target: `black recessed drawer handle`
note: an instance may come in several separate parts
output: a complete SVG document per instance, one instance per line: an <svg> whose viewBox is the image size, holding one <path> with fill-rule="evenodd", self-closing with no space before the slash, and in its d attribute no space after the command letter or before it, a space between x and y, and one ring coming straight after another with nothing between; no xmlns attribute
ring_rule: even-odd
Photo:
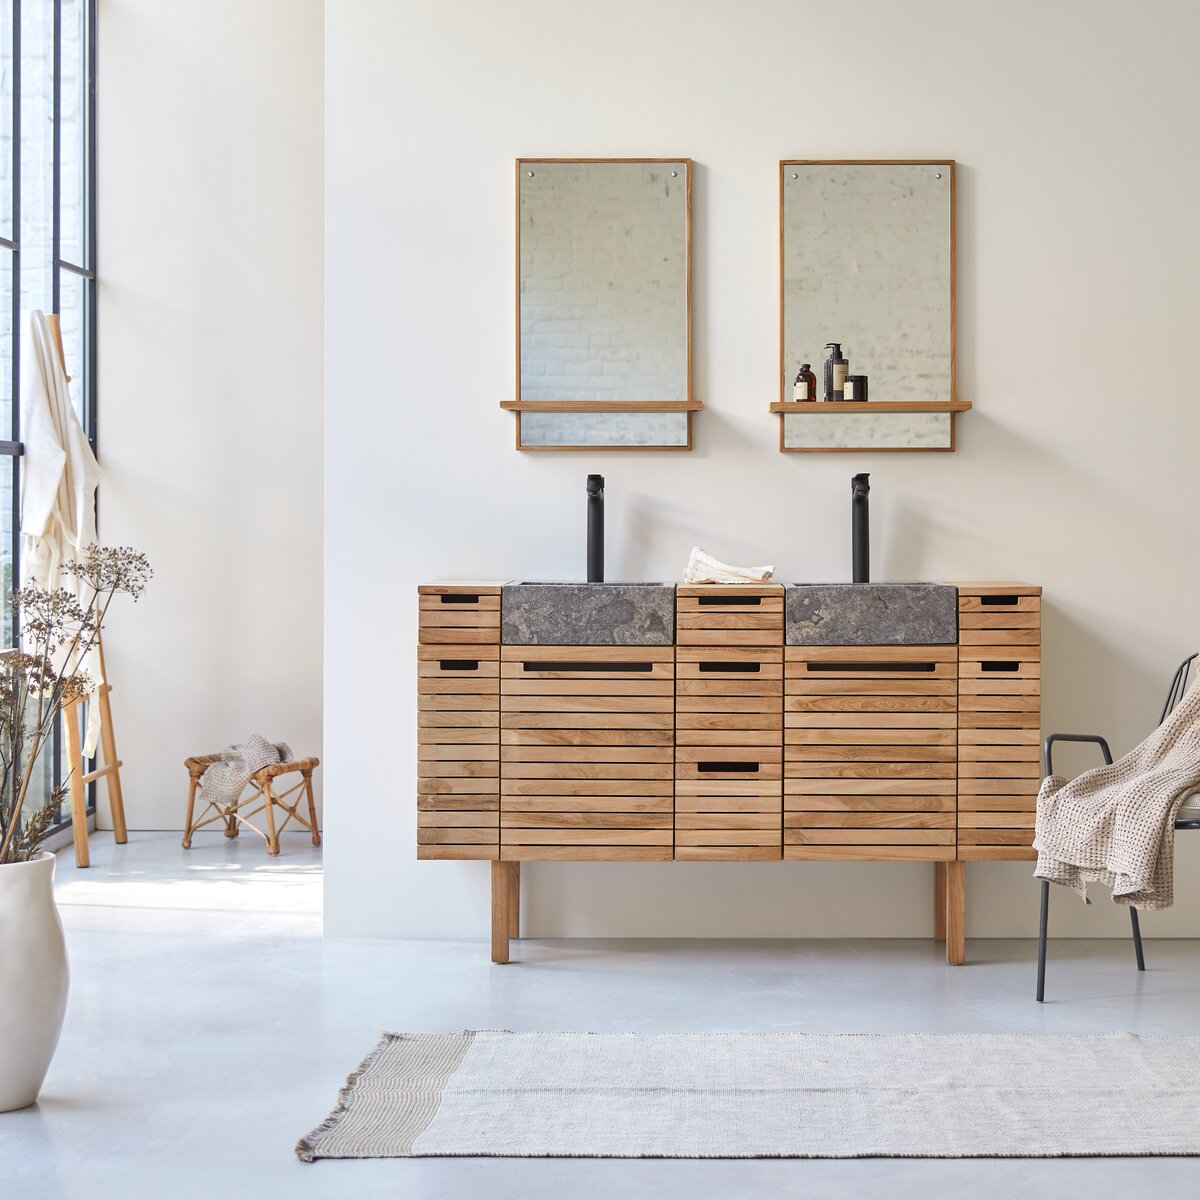
<svg viewBox="0 0 1200 1200"><path fill-rule="evenodd" d="M478 604L481 597L477 594L443 594L440 598L442 604Z"/></svg>
<svg viewBox="0 0 1200 1200"><path fill-rule="evenodd" d="M1019 601L1019 597L1015 595L995 595L991 596L984 596L980 598L981 606L1016 606Z"/></svg>
<svg viewBox="0 0 1200 1200"><path fill-rule="evenodd" d="M527 672L640 672L644 673L653 671L653 662L636 661L628 662L569 662L525 661L522 668Z"/></svg>
<svg viewBox="0 0 1200 1200"><path fill-rule="evenodd" d="M761 669L761 663L757 662L738 663L734 662L699 662L699 670L703 672L726 673L758 673Z"/></svg>
<svg viewBox="0 0 1200 1200"><path fill-rule="evenodd" d="M759 596L703 596L698 598L699 606L760 606L763 598Z"/></svg>
<svg viewBox="0 0 1200 1200"><path fill-rule="evenodd" d="M444 659L439 661L439 666L442 671L475 671L479 669L479 661L466 659Z"/></svg>
<svg viewBox="0 0 1200 1200"><path fill-rule="evenodd" d="M985 672L1016 672L1020 670L1021 664L1017 661L986 661L980 663L981 670Z"/></svg>
<svg viewBox="0 0 1200 1200"><path fill-rule="evenodd" d="M912 673L930 673L936 671L936 664L931 662L886 662L882 663L821 661L823 662L806 662L806 669L810 672L889 672Z"/></svg>
<svg viewBox="0 0 1200 1200"><path fill-rule="evenodd" d="M697 771L704 773L756 773L759 769L759 763L755 761L723 761L719 762L698 762Z"/></svg>

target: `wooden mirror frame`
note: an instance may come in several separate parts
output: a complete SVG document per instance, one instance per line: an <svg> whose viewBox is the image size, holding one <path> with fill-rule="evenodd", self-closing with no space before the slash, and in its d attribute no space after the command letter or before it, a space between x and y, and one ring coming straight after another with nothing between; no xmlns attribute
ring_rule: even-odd
<svg viewBox="0 0 1200 1200"><path fill-rule="evenodd" d="M516 414L516 450L528 451L690 451L692 447L692 415L703 408L703 404L693 399L692 324L693 283L692 258L692 160L687 156L636 158L539 158L523 157L515 160L515 399L501 402L500 407ZM685 178L685 310L686 397L681 400L661 401L521 400L521 172L532 164L682 164ZM684 412L686 416L686 443L677 445L526 445L522 441L521 422L523 412L584 412L592 414L610 412Z"/></svg>
<svg viewBox="0 0 1200 1200"><path fill-rule="evenodd" d="M956 445L955 415L971 408L971 402L958 400L956 385L956 197L955 160L912 159L908 160L814 160L791 158L779 162L779 399L770 405L770 412L779 414L779 451L785 453L840 453L953 452ZM785 359L785 291L786 287L785 238L785 174L792 166L932 166L945 168L949 176L950 394L948 400L889 402L874 401L837 403L818 400L814 403L785 401L789 369ZM788 415L819 415L839 412L873 414L898 413L949 413L949 442L947 446L803 447L785 447L785 423Z"/></svg>

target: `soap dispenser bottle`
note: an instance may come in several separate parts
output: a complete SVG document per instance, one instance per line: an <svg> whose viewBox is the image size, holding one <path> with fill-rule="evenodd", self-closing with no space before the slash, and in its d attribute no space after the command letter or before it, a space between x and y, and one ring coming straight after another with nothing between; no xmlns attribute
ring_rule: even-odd
<svg viewBox="0 0 1200 1200"><path fill-rule="evenodd" d="M798 402L816 402L816 378L809 363L803 363L794 382L793 401Z"/></svg>
<svg viewBox="0 0 1200 1200"><path fill-rule="evenodd" d="M844 387L849 365L848 360L842 356L841 343L828 343L825 348L831 351L824 364L824 390L823 399L827 402L844 402Z"/></svg>

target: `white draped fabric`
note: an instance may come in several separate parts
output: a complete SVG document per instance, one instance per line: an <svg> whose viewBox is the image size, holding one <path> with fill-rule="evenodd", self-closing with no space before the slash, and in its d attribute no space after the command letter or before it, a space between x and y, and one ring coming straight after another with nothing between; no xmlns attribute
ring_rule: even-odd
<svg viewBox="0 0 1200 1200"><path fill-rule="evenodd" d="M62 575L61 567L97 541L95 494L100 478L100 468L71 399L69 385L50 326L43 312L33 311L26 316L21 364L20 425L23 453L21 461L21 493L22 579L50 588L64 587L78 593L74 578ZM87 755L93 754L99 733L97 705L91 705L85 748Z"/></svg>

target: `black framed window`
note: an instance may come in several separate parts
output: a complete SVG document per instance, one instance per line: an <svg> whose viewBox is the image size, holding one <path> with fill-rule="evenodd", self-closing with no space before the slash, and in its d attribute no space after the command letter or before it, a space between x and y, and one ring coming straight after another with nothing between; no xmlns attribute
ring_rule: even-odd
<svg viewBox="0 0 1200 1200"><path fill-rule="evenodd" d="M5 0L0 14L0 584L0 645L11 645L18 632L7 596L21 581L20 488L21 436L19 407L23 314L33 310L59 314L72 397L92 444L96 446L96 202L95 69L96 0ZM46 756L39 794L30 796L30 804L40 804L50 785L62 779L61 738L56 738L56 754Z"/></svg>

